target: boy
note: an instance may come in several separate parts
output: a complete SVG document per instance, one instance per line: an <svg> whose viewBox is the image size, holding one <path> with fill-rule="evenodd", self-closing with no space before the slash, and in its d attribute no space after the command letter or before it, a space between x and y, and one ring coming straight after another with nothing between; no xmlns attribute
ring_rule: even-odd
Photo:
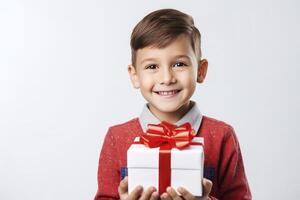
<svg viewBox="0 0 300 200"><path fill-rule="evenodd" d="M229 200L251 199L251 195L244 170L243 162L237 138L232 127L225 123L202 115L197 106L196 102L190 100L195 90L197 82L202 84L206 75L208 64L207 60L201 59L200 38L200 33L194 25L193 18L186 14L173 9L161 9L153 12L144 17L136 26L133 31L131 37L132 63L128 67L129 76L134 87L140 90L147 102L140 116L122 124L110 127L105 138L99 161L98 180L98 189L95 200L106 199L112 199L133 200L137 199L148 200L154 200L160 198L164 200L179 200L183 198L189 200L195 199L184 187L176 188L168 187L166 192L159 196L156 188L152 187L148 188L136 187L129 195L127 177L121 181L121 168L126 167L126 153L134 138L146 132L147 124L157 124L164 121L178 125L189 122L197 133L197 136L203 137L205 142L204 155L205 153L203 188L203 196L197 199L220 199ZM180 196L173 189L178 189Z"/></svg>

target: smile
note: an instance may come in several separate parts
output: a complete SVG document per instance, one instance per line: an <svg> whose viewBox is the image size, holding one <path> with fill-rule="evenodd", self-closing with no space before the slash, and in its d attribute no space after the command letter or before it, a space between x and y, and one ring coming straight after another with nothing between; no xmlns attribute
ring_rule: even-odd
<svg viewBox="0 0 300 200"><path fill-rule="evenodd" d="M154 93L159 94L157 95L168 97L169 96L173 96L181 91L182 90L171 90L167 91L154 91Z"/></svg>

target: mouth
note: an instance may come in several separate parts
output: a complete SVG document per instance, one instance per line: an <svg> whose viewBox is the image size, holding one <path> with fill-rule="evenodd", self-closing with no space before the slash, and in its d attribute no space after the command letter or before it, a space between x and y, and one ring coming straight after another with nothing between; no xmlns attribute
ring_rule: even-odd
<svg viewBox="0 0 300 200"><path fill-rule="evenodd" d="M155 93L160 96L165 97L172 97L179 93L181 90L167 90L163 91L152 91Z"/></svg>

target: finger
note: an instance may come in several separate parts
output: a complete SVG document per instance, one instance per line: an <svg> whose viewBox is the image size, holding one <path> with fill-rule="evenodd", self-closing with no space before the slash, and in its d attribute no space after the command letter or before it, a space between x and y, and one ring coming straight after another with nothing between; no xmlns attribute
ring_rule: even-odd
<svg viewBox="0 0 300 200"><path fill-rule="evenodd" d="M140 199L141 200L147 200L151 197L152 193L156 191L156 188L154 187L149 187L142 195Z"/></svg>
<svg viewBox="0 0 300 200"><path fill-rule="evenodd" d="M164 192L161 196L161 199L164 200L172 200L172 198L168 193Z"/></svg>
<svg viewBox="0 0 300 200"><path fill-rule="evenodd" d="M128 193L128 177L127 176L121 181L120 182L118 189L119 195L121 195L127 193Z"/></svg>
<svg viewBox="0 0 300 200"><path fill-rule="evenodd" d="M175 200L182 200L182 199L175 190L176 189L171 188L173 187L168 187L167 190L167 192L172 199Z"/></svg>
<svg viewBox="0 0 300 200"><path fill-rule="evenodd" d="M158 200L159 198L159 193L156 191L152 193L150 199L151 200Z"/></svg>
<svg viewBox="0 0 300 200"><path fill-rule="evenodd" d="M134 189L129 195L128 198L128 200L134 200L139 199L139 198L141 195L143 191L143 187L139 185L140 186L138 186L135 188Z"/></svg>
<svg viewBox="0 0 300 200"><path fill-rule="evenodd" d="M182 187L179 187L177 190L182 196L185 200L194 200L195 198L189 191Z"/></svg>
<svg viewBox="0 0 300 200"><path fill-rule="evenodd" d="M212 184L213 186L212 181L208 180L210 179L203 178L203 196L209 196L209 195L211 191L212 187Z"/></svg>

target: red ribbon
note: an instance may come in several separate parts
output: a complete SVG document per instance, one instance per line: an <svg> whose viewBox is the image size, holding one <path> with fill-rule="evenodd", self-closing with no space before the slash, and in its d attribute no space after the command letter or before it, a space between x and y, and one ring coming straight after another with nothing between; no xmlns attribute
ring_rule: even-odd
<svg viewBox="0 0 300 200"><path fill-rule="evenodd" d="M160 147L159 152L159 195L166 191L166 188L171 185L171 149L174 148L183 149L191 144L195 144L191 142L196 133L191 127L190 123L186 123L180 126L176 126L164 121L159 124L155 125L156 124L149 124L146 133L140 137L140 143L141 143L150 148ZM201 143L195 143L200 144Z"/></svg>

